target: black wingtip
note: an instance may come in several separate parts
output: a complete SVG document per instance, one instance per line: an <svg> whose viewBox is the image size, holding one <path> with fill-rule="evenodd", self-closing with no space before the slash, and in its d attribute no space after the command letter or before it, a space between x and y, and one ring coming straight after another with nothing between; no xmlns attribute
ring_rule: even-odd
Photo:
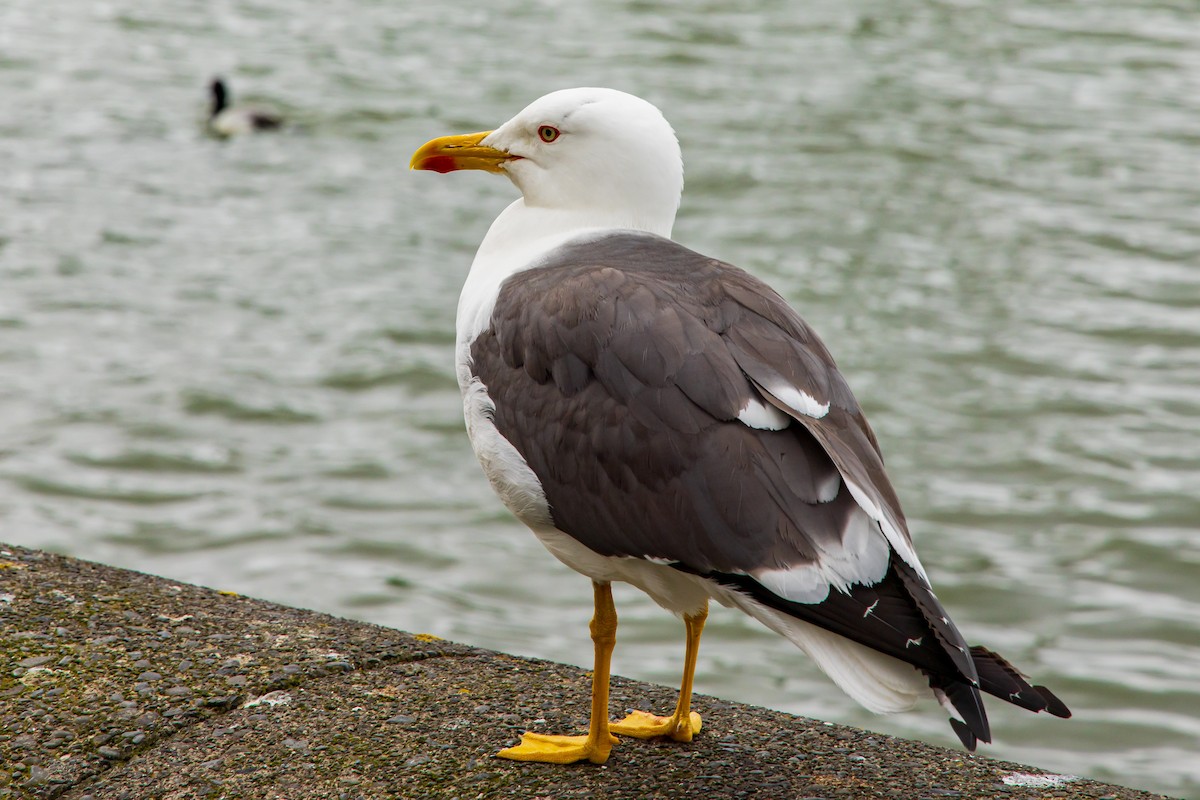
<svg viewBox="0 0 1200 800"><path fill-rule="evenodd" d="M1038 712L1045 711L1060 718L1069 718L1071 713L1064 703L1044 686L1030 684L1025 676L1003 657L981 646L970 648L981 681L980 689L1030 711Z"/></svg>
<svg viewBox="0 0 1200 800"><path fill-rule="evenodd" d="M1049 690L1045 686L1039 685L1032 686L1046 702L1045 710L1052 715L1058 717L1066 719L1072 717L1072 713L1066 705Z"/></svg>
<svg viewBox="0 0 1200 800"><path fill-rule="evenodd" d="M991 742L990 726L979 690L973 686L961 680L953 680L941 685L939 680L931 679L931 686L935 691L943 694L960 718L951 718L951 724L968 750L974 750L976 741Z"/></svg>
<svg viewBox="0 0 1200 800"><path fill-rule="evenodd" d="M952 717L949 720L950 725L959 738L965 748L971 752L975 751L979 739L970 728L963 722Z"/></svg>

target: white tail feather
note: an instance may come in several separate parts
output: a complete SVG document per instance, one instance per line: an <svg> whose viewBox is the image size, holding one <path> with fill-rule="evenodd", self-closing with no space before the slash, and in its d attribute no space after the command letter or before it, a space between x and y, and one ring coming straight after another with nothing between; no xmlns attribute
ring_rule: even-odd
<svg viewBox="0 0 1200 800"><path fill-rule="evenodd" d="M843 637L771 609L740 592L730 590L717 599L723 604L738 608L786 638L802 650L849 696L872 712L883 714L909 710L929 691L928 682L916 668L897 659L877 652Z"/></svg>

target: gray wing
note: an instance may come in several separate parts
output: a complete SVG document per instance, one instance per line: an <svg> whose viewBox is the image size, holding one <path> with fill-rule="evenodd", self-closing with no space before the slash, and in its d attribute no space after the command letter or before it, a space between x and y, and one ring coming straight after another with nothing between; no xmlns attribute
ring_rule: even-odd
<svg viewBox="0 0 1200 800"><path fill-rule="evenodd" d="M979 648L973 654L931 590L915 554L899 502L887 477L875 437L830 354L811 328L771 288L743 271L653 235L622 233L559 249L544 264L509 278L502 287L488 328L471 345L472 368L495 403L494 423L539 478L556 527L602 555L656 559L746 593L760 602L907 662L929 674L932 688L947 695L968 724L956 727L967 747L990 736L978 689L982 672L985 690L1034 710L1067 711L1044 687L1031 687L1003 660Z"/></svg>
<svg viewBox="0 0 1200 800"><path fill-rule="evenodd" d="M655 236L622 234L561 250L550 263L512 276L503 286L489 328L472 344L472 367L497 405L495 423L540 479L557 526L600 554L674 560L696 571L752 572L811 563L836 550L862 510L841 478L845 475L884 511L904 546L911 546L903 516L884 471L876 440L847 384L818 337L772 289L746 273ZM788 407L787 386L799 392L821 410L820 418ZM738 419L756 413L766 427L752 427Z"/></svg>

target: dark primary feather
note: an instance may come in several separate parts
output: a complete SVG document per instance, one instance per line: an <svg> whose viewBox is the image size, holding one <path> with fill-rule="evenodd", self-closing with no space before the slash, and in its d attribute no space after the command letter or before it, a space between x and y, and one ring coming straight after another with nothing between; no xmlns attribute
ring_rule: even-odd
<svg viewBox="0 0 1200 800"><path fill-rule="evenodd" d="M1035 712L1046 711L1052 715L1062 718L1069 718L1072 712L1045 686L1029 684L1027 678L1001 656L981 646L973 646L971 651L979 676L981 689L1021 707Z"/></svg>
<svg viewBox="0 0 1200 800"><path fill-rule="evenodd" d="M1050 693L1029 685L1005 661L980 648L971 652L918 571L893 552L886 574L874 584L832 590L822 603L796 603L773 594L750 576L756 571L809 565L840 545L851 516L862 513L839 474L861 486L901 537L909 538L904 516L883 467L877 441L849 387L819 337L773 290L747 273L651 234L624 232L557 250L538 266L510 277L502 286L489 325L471 344L472 368L496 404L494 423L540 479L556 527L602 555L660 559L748 594L760 602L909 663L928 674L932 687L948 696L967 722L963 744L990 739L979 688L1033 710L1067 711ZM783 430L758 430L736 421L739 411L750 401L776 405L796 420ZM796 412L768 390L781 385L796 387L830 409L819 420ZM820 488L839 486L831 500Z"/></svg>

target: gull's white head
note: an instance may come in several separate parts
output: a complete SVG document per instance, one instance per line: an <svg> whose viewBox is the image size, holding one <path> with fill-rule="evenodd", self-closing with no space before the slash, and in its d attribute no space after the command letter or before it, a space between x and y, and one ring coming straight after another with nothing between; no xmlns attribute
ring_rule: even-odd
<svg viewBox="0 0 1200 800"><path fill-rule="evenodd" d="M436 138L418 150L410 166L442 172L460 169L479 169L506 174L522 193L526 208L576 212L621 226L669 233L678 208L683 186L682 155L674 132L656 106L631 94L604 88L578 88L557 91L539 98L493 132Z"/></svg>

